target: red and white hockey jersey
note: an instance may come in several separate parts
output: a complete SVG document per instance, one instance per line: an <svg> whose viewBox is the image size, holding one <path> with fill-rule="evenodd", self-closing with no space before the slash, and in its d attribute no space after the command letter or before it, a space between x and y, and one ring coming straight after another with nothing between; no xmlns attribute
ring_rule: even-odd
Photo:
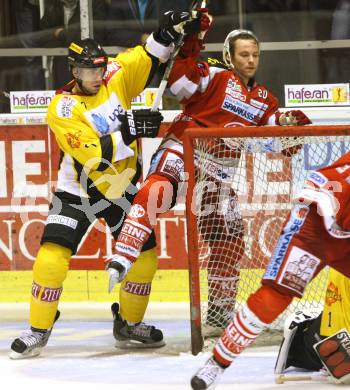
<svg viewBox="0 0 350 390"><path fill-rule="evenodd" d="M307 178L307 184L306 189L302 190L300 194L302 198L316 202L319 206L323 215L326 227L330 234L338 238L350 238L350 152L348 152L332 164L317 171L310 172ZM314 188L318 190L314 191L309 188Z"/></svg>
<svg viewBox="0 0 350 390"><path fill-rule="evenodd" d="M198 62L194 56L183 58L177 57L169 79L170 90L184 106L183 112L174 121L168 132L180 139L184 130L188 127L224 127L247 126L275 125L275 113L278 109L278 99L264 87L252 80L251 86L246 86L237 73L231 70L223 63L214 59L210 59L206 62Z"/></svg>

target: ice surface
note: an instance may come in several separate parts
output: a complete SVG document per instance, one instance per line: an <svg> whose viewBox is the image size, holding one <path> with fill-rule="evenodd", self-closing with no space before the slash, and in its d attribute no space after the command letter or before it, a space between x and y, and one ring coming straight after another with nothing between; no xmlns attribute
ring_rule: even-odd
<svg viewBox="0 0 350 390"><path fill-rule="evenodd" d="M172 309L162 315L148 321L163 330L167 344L164 348L133 351L119 350L115 348L112 332L112 321L108 319L109 314L100 320L90 320L66 319L64 313L56 325L48 344L39 358L12 361L7 356L11 341L29 326L22 320L2 319L0 325L0 389L19 388L26 389L95 390L113 389L118 390L130 389L145 390L155 390L190 389L190 378L209 356L209 353L203 353L195 357L190 354L189 324L187 318L172 318ZM335 389L334 385L311 382L297 382L280 385L274 384L273 369L277 353L277 347L249 348L225 373L216 389L255 390L277 388L284 390L298 389L302 386L307 386L307 389Z"/></svg>

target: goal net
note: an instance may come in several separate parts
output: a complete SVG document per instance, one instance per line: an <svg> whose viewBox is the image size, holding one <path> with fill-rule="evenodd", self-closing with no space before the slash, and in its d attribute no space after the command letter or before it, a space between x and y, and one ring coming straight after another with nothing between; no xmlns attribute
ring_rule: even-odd
<svg viewBox="0 0 350 390"><path fill-rule="evenodd" d="M185 169L189 176L186 208L188 229L188 245L190 280L192 353L197 354L203 347L203 337L219 336L233 314L259 286L266 266L278 239L282 225L292 205L292 201L302 187L308 172L331 164L349 149L350 126L266 127L213 128L187 129L184 140ZM302 299L294 299L293 304L271 326L272 330L282 329L286 316L298 309L322 311L328 272L327 267L308 286Z"/></svg>

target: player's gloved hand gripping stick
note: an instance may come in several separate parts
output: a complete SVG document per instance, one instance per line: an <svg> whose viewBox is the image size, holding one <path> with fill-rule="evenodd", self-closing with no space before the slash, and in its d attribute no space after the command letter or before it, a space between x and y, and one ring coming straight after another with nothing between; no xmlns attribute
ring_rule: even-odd
<svg viewBox="0 0 350 390"><path fill-rule="evenodd" d="M163 77L161 81L151 110L154 111L158 108L168 82L169 77L177 54L183 43L185 35L187 34L201 31L201 12L195 9L204 9L206 6L206 1L194 1L189 12L183 12L181 17L175 16L176 12L170 11L165 14L165 19L168 19L165 25L168 26L160 30L160 35L162 34L162 30L170 31L169 35L174 35L175 37L174 43L175 47L168 61ZM171 26L171 21L176 24Z"/></svg>

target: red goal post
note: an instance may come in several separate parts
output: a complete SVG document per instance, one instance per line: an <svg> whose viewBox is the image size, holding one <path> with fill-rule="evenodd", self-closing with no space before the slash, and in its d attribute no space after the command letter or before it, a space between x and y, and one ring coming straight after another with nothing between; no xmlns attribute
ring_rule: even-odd
<svg viewBox="0 0 350 390"><path fill-rule="evenodd" d="M209 328L209 336L218 335L237 309L258 286L266 264L276 242L285 216L290 208L290 203L295 191L300 188L310 167L317 169L336 160L350 148L350 125L311 125L283 127L278 126L187 129L184 134L184 151L185 171L188 176L186 208L190 293L191 338L192 353L197 355L204 347L203 333ZM303 309L322 309L327 278L326 272L315 279L316 286L306 290L303 300L297 300L290 310ZM271 327L283 329L284 317L276 320ZM219 328L219 332L215 334L215 328Z"/></svg>

